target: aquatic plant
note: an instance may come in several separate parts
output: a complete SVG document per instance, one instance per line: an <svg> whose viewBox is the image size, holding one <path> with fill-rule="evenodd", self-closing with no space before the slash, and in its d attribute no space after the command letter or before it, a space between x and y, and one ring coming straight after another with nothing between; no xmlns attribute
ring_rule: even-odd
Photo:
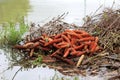
<svg viewBox="0 0 120 80"><path fill-rule="evenodd" d="M25 24L23 20L20 21L16 23L12 22L5 23L2 25L2 29L0 31L1 35L0 36L0 44L5 45L13 45L17 43L22 40L22 35L26 32L28 31L28 25Z"/></svg>
<svg viewBox="0 0 120 80"><path fill-rule="evenodd" d="M34 65L38 65L41 64L42 60L42 57L40 56L34 60L33 63Z"/></svg>

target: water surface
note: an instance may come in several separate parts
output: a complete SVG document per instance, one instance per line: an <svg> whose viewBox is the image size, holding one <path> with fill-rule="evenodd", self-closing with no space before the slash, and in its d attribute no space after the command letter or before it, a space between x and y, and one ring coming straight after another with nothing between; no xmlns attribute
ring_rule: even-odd
<svg viewBox="0 0 120 80"><path fill-rule="evenodd" d="M11 22L16 22L20 19L17 19L23 16L26 16L29 11L30 7L29 0L18 0L20 1L16 0L0 0L0 23L8 22L13 21Z"/></svg>
<svg viewBox="0 0 120 80"><path fill-rule="evenodd" d="M97 13L101 12L105 7L112 7L112 5L114 1L114 0L91 0L93 1L89 0L30 0L30 4L32 7L32 11L30 12L28 12L28 14L27 18L28 22L32 22L39 23L47 21L45 20L49 20L53 17L57 17L55 16L60 15L66 12L68 12L70 13L66 16L65 21L70 23L81 24L82 22L82 18L86 16L87 15L89 15L94 14L97 9L101 6L102 6ZM115 0L115 1L114 7L112 8L119 8L120 6L120 0Z"/></svg>

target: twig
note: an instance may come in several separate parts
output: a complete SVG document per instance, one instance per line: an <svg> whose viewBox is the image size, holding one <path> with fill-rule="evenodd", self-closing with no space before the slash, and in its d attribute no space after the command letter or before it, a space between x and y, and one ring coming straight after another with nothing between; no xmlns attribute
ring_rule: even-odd
<svg viewBox="0 0 120 80"><path fill-rule="evenodd" d="M112 5L111 8L112 9L115 3L115 0L114 0Z"/></svg>
<svg viewBox="0 0 120 80"><path fill-rule="evenodd" d="M109 29L114 25L116 21L118 21L118 20L120 17L120 16L116 18L116 20L114 20L112 24L106 28L106 29L103 33L102 35L101 33L101 37L102 37L107 33L108 29Z"/></svg>
<svg viewBox="0 0 120 80"><path fill-rule="evenodd" d="M94 12L93 16L98 12L103 5L102 5Z"/></svg>
<svg viewBox="0 0 120 80"><path fill-rule="evenodd" d="M42 26L45 26L52 22L52 23L58 21L62 19L66 16L68 15L68 11L67 13L63 13L62 15L58 15L57 19L56 17L55 17L47 23ZM56 18L56 19L55 20L55 18Z"/></svg>
<svg viewBox="0 0 120 80"><path fill-rule="evenodd" d="M111 56L106 56L106 58L112 59L118 61L120 61L120 59L119 58L109 57Z"/></svg>
<svg viewBox="0 0 120 80"><path fill-rule="evenodd" d="M85 55L81 55L81 56L78 61L76 67L79 67L84 58Z"/></svg>
<svg viewBox="0 0 120 80"><path fill-rule="evenodd" d="M21 66L16 73L14 75L12 79L13 80L14 80L14 79L17 74L22 68Z"/></svg>
<svg viewBox="0 0 120 80"><path fill-rule="evenodd" d="M102 14L101 13L100 14L95 15L100 9L104 5L102 5L93 13L93 15L89 16L88 17L90 17L90 19L94 18L95 17ZM82 27L79 28L85 28L86 27L86 28L89 28L89 27L87 27L89 23L84 23ZM87 17L87 16L86 17ZM89 22L89 21L88 21Z"/></svg>
<svg viewBox="0 0 120 80"><path fill-rule="evenodd" d="M74 65L74 62L72 60L65 58L62 57L56 54L57 55L52 56L60 60L62 60L62 61L67 63L71 65Z"/></svg>
<svg viewBox="0 0 120 80"><path fill-rule="evenodd" d="M120 75L116 75L116 76L110 78L107 80L116 80L120 79Z"/></svg>
<svg viewBox="0 0 120 80"><path fill-rule="evenodd" d="M13 66L8 67L5 71L4 69L0 74L4 73L5 72L11 68Z"/></svg>
<svg viewBox="0 0 120 80"><path fill-rule="evenodd" d="M108 55L108 53L104 51L102 51L102 52L98 54L95 56L88 58L84 63L83 61L83 65L84 65L90 62L96 58L99 57L103 57L107 55Z"/></svg>

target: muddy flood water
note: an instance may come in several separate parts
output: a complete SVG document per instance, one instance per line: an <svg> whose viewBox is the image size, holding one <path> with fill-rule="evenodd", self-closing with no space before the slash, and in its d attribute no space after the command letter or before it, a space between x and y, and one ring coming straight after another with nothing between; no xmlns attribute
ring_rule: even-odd
<svg viewBox="0 0 120 80"><path fill-rule="evenodd" d="M120 0L4 0L0 0L0 24L6 22L13 21L17 21L17 18L21 16L25 16L24 17L25 22L29 24L32 22L36 23L37 25L38 23L41 25L48 21L52 18L62 14L65 13L69 12L69 14L65 17L65 21L69 23L73 23L78 25L82 25L83 21L81 20L87 15L93 15L94 13L96 14L102 11L104 8L108 7L112 7L114 1L115 1L113 8L117 8L120 7ZM80 75L72 76L67 76L62 74L58 71L50 68L46 66L47 67L41 67L43 66L32 68L27 68L21 69L21 67L20 65L16 65L12 66L11 55L13 55L13 54L9 49L5 49L2 47L0 47L0 80L105 80L107 79L106 76L102 75L92 76L88 75L84 76ZM94 12L101 6L102 6L97 13Z"/></svg>

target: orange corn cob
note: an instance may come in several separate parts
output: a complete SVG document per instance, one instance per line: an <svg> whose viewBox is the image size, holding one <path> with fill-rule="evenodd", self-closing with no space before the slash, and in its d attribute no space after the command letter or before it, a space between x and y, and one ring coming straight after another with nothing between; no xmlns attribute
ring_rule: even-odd
<svg viewBox="0 0 120 80"><path fill-rule="evenodd" d="M81 56L81 55L86 53L86 51L78 51L77 56L76 54L77 57Z"/></svg>
<svg viewBox="0 0 120 80"><path fill-rule="evenodd" d="M74 49L77 50L79 49L80 51L84 46L84 44L79 45L81 46L75 46Z"/></svg>
<svg viewBox="0 0 120 80"><path fill-rule="evenodd" d="M91 47L90 52L93 53L94 53L97 46L97 44L98 43L94 42L91 44Z"/></svg>
<svg viewBox="0 0 120 80"><path fill-rule="evenodd" d="M95 42L98 43L99 38L97 37L95 37Z"/></svg>
<svg viewBox="0 0 120 80"><path fill-rule="evenodd" d="M52 57L61 51L60 50L59 48L58 50L57 50L53 53L51 54L51 58Z"/></svg>
<svg viewBox="0 0 120 80"><path fill-rule="evenodd" d="M70 44L64 44L66 45L61 45L60 48L66 48L70 47Z"/></svg>
<svg viewBox="0 0 120 80"><path fill-rule="evenodd" d="M47 43L46 42L44 46L47 46L52 44L58 42L62 41L62 38L58 38L60 39L55 39Z"/></svg>
<svg viewBox="0 0 120 80"><path fill-rule="evenodd" d="M79 39L83 38L82 37L81 35L74 33L68 33L69 35L74 36Z"/></svg>
<svg viewBox="0 0 120 80"><path fill-rule="evenodd" d="M81 30L73 30L75 33L80 34L90 34L86 32L87 31Z"/></svg>
<svg viewBox="0 0 120 80"><path fill-rule="evenodd" d="M91 35L89 34L83 33L85 34L79 34L83 37L91 37Z"/></svg>
<svg viewBox="0 0 120 80"><path fill-rule="evenodd" d="M88 41L95 40L95 37L87 37L79 39L79 41Z"/></svg>
<svg viewBox="0 0 120 80"><path fill-rule="evenodd" d="M63 56L63 57L67 57L68 56L71 49L69 48L67 48Z"/></svg>
<svg viewBox="0 0 120 80"><path fill-rule="evenodd" d="M69 43L70 43L70 41L68 37L64 35L62 35L62 38Z"/></svg>
<svg viewBox="0 0 120 80"><path fill-rule="evenodd" d="M57 48L60 48L60 46L55 43L52 45Z"/></svg>

